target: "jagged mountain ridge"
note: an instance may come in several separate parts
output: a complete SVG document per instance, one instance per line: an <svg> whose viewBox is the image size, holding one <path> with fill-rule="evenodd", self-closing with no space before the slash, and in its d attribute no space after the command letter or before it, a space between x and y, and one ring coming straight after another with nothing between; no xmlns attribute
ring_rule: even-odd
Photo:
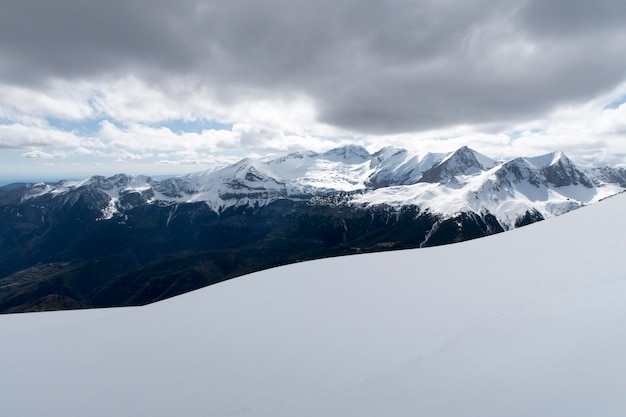
<svg viewBox="0 0 626 417"><path fill-rule="evenodd" d="M467 148L462 148L424 172L421 179L410 185L381 188L356 196L351 202L367 205L388 204L395 206L413 205L448 218L464 213L472 213L482 216L489 214L494 215L505 230L528 223L529 216L535 220L551 217L599 200L623 190L623 183L619 180L625 173L623 169L606 168L585 170L578 167L560 151L536 157L518 157L498 164Z"/></svg>
<svg viewBox="0 0 626 417"><path fill-rule="evenodd" d="M536 213L538 218L547 218L599 200L622 190L626 184L624 170L607 167L588 169L579 168L561 151L535 157L520 157L505 161L497 162L467 147L446 154L413 152L396 148L384 148L372 154L361 146L352 145L333 149L325 153L305 152L291 153L280 157L259 159L248 158L215 171L205 171L163 180L155 180L149 177L120 174L109 178L97 176L78 182L63 181L57 184L37 184L25 186L21 202L45 197L71 204L80 195L93 193L92 199L102 212L101 219L108 220L138 205L147 204L166 205L203 202L216 212L232 207L260 207L280 199L307 201L314 197L357 192L356 196L342 199L342 204L373 205L385 204L396 207L411 205L448 217L464 213L493 214L505 229L515 227L517 221L531 213Z"/></svg>

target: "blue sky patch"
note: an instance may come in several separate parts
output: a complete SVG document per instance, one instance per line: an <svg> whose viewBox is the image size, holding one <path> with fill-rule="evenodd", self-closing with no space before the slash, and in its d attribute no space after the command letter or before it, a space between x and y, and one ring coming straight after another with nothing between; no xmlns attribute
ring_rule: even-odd
<svg viewBox="0 0 626 417"><path fill-rule="evenodd" d="M622 104L626 103L626 95L625 95L620 98L619 99L612 102L605 107L605 109L615 109L619 108Z"/></svg>
<svg viewBox="0 0 626 417"><path fill-rule="evenodd" d="M218 121L204 119L192 120L175 119L149 125L153 127L165 127L178 134L191 132L192 133L200 133L204 130L232 130L233 124L229 124L217 122Z"/></svg>
<svg viewBox="0 0 626 417"><path fill-rule="evenodd" d="M515 140L523 137L530 133L536 135L545 133L545 129L541 128L532 128L534 129L526 130L514 130L507 133L507 134L511 140Z"/></svg>
<svg viewBox="0 0 626 417"><path fill-rule="evenodd" d="M94 136L100 131L100 124L104 119L100 118L92 119L68 120L53 118L46 118L49 126L55 129L68 132L73 132L80 136Z"/></svg>

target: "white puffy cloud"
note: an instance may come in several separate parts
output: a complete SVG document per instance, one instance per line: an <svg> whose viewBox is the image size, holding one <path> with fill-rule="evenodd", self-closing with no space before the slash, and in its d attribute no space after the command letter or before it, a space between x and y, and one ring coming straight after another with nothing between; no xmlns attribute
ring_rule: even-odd
<svg viewBox="0 0 626 417"><path fill-rule="evenodd" d="M71 82L58 80L46 84L46 86L28 87L17 85L12 85L0 82L0 118L21 121L29 121L33 124L45 125L44 118L55 118L69 120L79 120L94 116L94 110L89 101L91 93L90 89L81 82Z"/></svg>
<svg viewBox="0 0 626 417"><path fill-rule="evenodd" d="M23 149L31 147L57 147L78 146L82 139L73 133L45 127L24 125L24 124L13 123L11 124L0 124L0 149L4 148Z"/></svg>
<svg viewBox="0 0 626 417"><path fill-rule="evenodd" d="M63 152L48 153L40 150L34 150L21 154L21 157L25 158L36 159L62 159L68 156Z"/></svg>

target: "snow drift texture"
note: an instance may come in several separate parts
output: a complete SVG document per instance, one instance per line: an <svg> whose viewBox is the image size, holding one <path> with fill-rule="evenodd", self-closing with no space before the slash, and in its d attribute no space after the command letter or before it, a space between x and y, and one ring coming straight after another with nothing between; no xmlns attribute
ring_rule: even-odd
<svg viewBox="0 0 626 417"><path fill-rule="evenodd" d="M626 336L622 330L626 321L626 216L626 196L622 195L550 220L490 237L443 247L355 256L302 263L256 273L144 307L0 316L0 414L4 416L240 416L253 417L438 416L623 416L626 409Z"/></svg>

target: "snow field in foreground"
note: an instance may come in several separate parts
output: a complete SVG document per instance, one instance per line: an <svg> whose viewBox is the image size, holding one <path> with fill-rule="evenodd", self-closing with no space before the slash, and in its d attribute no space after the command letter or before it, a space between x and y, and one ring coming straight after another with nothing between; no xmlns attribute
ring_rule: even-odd
<svg viewBox="0 0 626 417"><path fill-rule="evenodd" d="M562 216L499 235L448 246L319 260L262 271L144 307L0 316L0 414L10 416L274 416L504 416L622 416L626 408L626 338L621 330L626 322L625 195L620 195Z"/></svg>

